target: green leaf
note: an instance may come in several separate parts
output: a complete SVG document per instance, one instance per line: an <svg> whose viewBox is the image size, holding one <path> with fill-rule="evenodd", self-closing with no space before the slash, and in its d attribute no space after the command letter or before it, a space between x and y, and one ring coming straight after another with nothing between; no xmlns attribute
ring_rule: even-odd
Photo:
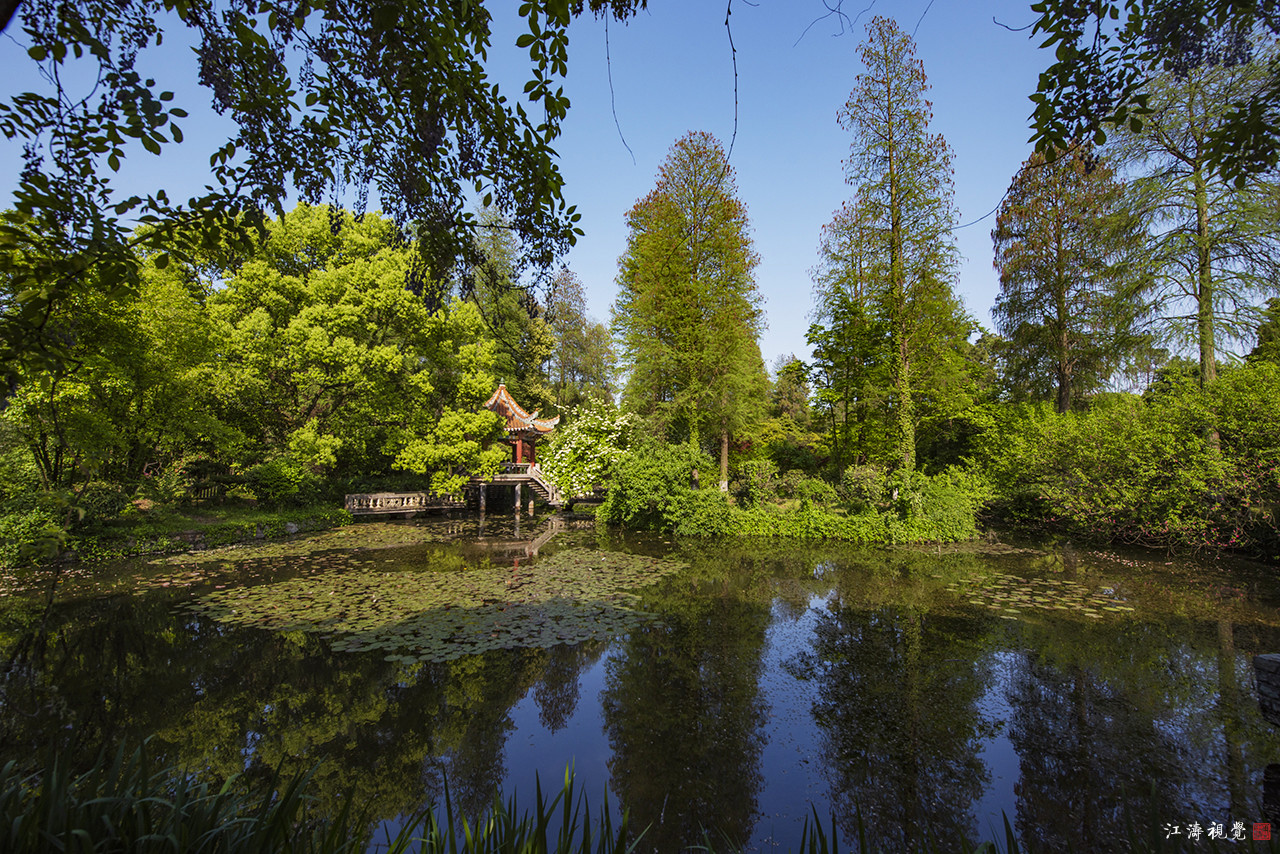
<svg viewBox="0 0 1280 854"><path fill-rule="evenodd" d="M38 62L46 59L48 55L47 50L42 46L38 45L31 47L28 51L28 55L34 60Z"/></svg>

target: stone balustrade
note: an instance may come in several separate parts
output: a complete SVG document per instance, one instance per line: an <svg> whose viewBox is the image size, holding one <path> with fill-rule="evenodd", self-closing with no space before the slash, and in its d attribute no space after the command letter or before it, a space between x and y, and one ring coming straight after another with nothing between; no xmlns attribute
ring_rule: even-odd
<svg viewBox="0 0 1280 854"><path fill-rule="evenodd" d="M448 495L439 495L428 492L415 493L392 493L346 494L344 505L346 510L354 515L409 513L434 509L460 508L466 505L459 497Z"/></svg>

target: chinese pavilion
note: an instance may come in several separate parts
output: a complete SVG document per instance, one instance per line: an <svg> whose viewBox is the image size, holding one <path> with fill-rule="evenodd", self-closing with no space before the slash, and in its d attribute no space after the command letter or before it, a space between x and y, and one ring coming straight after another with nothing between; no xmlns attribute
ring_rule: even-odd
<svg viewBox="0 0 1280 854"><path fill-rule="evenodd" d="M519 464L536 462L535 449L537 441L553 432L560 419L559 416L549 419L540 419L537 412L530 413L523 409L511 396L503 383L483 406L504 418L507 442L513 446L512 462Z"/></svg>

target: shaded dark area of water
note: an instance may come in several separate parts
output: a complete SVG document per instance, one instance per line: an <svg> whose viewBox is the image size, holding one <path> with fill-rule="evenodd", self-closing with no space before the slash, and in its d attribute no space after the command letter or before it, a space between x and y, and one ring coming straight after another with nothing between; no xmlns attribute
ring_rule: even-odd
<svg viewBox="0 0 1280 854"><path fill-rule="evenodd" d="M0 650L12 662L4 677L0 721L0 761L37 762L56 733L87 763L102 747L148 739L159 759L218 778L316 770L316 793L332 806L350 792L389 825L449 790L466 811L482 811L497 786L531 798L536 775L554 790L572 763L580 788L628 809L635 827L649 826L644 849L671 851L700 840L706 827L754 849L793 848L812 809L852 835L859 821L879 851L907 850L926 828L946 849L996 836L1005 812L1030 850L1126 850L1126 828L1161 834L1167 825L1233 828L1267 820L1264 768L1280 761L1280 732L1259 715L1251 658L1280 650L1280 585L1269 568L1072 548L896 550L767 543L696 545L565 530L530 547L547 529L526 519L518 537L510 520L490 523L482 538L471 522L430 523L428 542L398 546L394 527L358 527L310 555L303 547L103 570L68 585L40 643L31 639L43 616L38 596L0 596ZM463 581L501 569L512 592L556 561L581 564L593 554L671 559L686 566L623 596L586 583L578 596L600 597L629 618L626 634L558 644L555 634L490 631L505 644L529 636L531 645L419 658L394 644L450 642L378 628L389 647L341 651L361 624L331 623L321 632L287 620L268 630L189 608L190 604L245 588L315 578L315 596L327 581L375 571L409 584L423 573ZM506 605L486 587L471 592L477 605L433 604L454 617ZM374 620L367 583L341 620ZM254 599L263 614L306 607L289 600ZM559 616L535 596L522 607Z"/></svg>

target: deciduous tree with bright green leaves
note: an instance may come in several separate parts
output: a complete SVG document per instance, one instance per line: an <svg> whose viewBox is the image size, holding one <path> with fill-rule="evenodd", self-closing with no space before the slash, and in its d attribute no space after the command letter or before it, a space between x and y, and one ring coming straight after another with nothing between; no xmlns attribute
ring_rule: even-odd
<svg viewBox="0 0 1280 854"><path fill-rule="evenodd" d="M47 327L75 342L66 351L68 359L46 368L27 363L18 371L16 387L1 415L24 440L46 489L75 489L94 479L131 483L190 449L209 449L227 434L207 405L205 364L211 355L211 328L202 303L204 294L198 283L183 278L172 265L163 271L144 261L137 290L109 310L107 296L91 291L78 293L75 300L59 301Z"/></svg>
<svg viewBox="0 0 1280 854"><path fill-rule="evenodd" d="M496 431L498 418L480 406L494 388L494 346L474 305L454 300L431 312L403 285L411 251L395 244L393 224L372 214L357 221L345 213L335 234L327 208L302 205L278 223L273 222L258 252L230 275L226 287L210 299L217 357L208 367L211 387L225 421L240 431L239 459L246 462L283 454L317 472L352 471L374 473L393 466L429 476L434 489L447 492L458 489L471 473L495 472L504 449L483 447Z"/></svg>
<svg viewBox="0 0 1280 854"><path fill-rule="evenodd" d="M749 233L746 207L737 199L734 174L719 143L708 133L690 133L676 141L659 171L656 188L637 202L627 216L629 231L627 249L619 260L618 295L614 308L614 330L619 339L627 381L623 404L651 422L660 434L698 446L705 435L719 438L721 487L727 489L729 439L755 422L761 414L767 383L757 338L763 323L753 272L758 262Z"/></svg>

